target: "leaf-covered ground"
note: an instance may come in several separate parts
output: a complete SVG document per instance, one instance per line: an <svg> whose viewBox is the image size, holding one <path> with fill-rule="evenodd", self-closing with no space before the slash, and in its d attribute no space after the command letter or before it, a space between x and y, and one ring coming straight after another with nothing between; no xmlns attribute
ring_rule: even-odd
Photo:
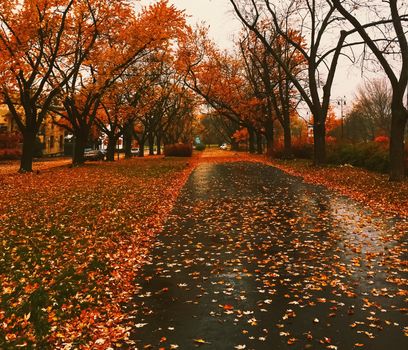
<svg viewBox="0 0 408 350"><path fill-rule="evenodd" d="M65 166L72 162L71 158L64 157L58 158L40 159L33 161L33 169L36 173L38 171L48 170L52 168L60 167ZM15 174L19 170L20 166L20 161L16 161L0 161L0 176L4 175L8 175Z"/></svg>
<svg viewBox="0 0 408 350"><path fill-rule="evenodd" d="M190 179L174 210L170 215L181 189L199 160L151 159L123 161L111 164L99 162L75 169L66 169L66 159L37 164L40 174L16 174L16 162L0 166L0 348L77 349L139 348L188 349L201 346L211 349L304 349L406 349L406 281L407 184L389 184L386 178L356 169L338 168L312 169L303 163L272 163L277 166L314 184L322 184L393 215L370 212L367 207L319 187L302 183L299 178L286 175L275 169L264 158L209 149L198 162L202 164Z"/></svg>
<svg viewBox="0 0 408 350"><path fill-rule="evenodd" d="M253 156L253 158L267 163L277 167L295 176L301 176L307 183L321 184L359 201L379 212L399 215L404 216L408 216L408 179L402 182L390 182L387 175L368 171L363 169L350 166L342 166L314 167L310 161L301 160L285 161L278 160L268 161L261 157Z"/></svg>
<svg viewBox="0 0 408 350"><path fill-rule="evenodd" d="M188 181L152 252L151 261L141 270L137 279L140 289L128 311L134 314L135 323L128 346L133 349L192 349L196 347L221 350L226 349L364 349L379 350L388 348L402 350L408 347L406 308L407 291L405 234L408 227L407 218L391 219L372 215L371 211L353 200L338 195L320 186L303 183L298 177L290 176L270 166L238 160L250 157L236 155L219 157L207 153Z"/></svg>
<svg viewBox="0 0 408 350"><path fill-rule="evenodd" d="M116 340L125 338L129 329L124 321L125 316L121 304L126 303L135 292L134 278L136 272L145 261L153 236L159 231L179 192L192 169L195 160L156 159L152 160L141 160L137 159L110 164L100 162L73 169L57 168L42 171L38 174L10 174L0 177L0 349L24 347L42 349L99 348L104 349L115 344Z"/></svg>

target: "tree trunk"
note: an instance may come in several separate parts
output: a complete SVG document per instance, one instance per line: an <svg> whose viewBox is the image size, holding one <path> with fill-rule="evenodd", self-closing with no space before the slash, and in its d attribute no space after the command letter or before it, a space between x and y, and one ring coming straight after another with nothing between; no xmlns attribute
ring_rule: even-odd
<svg viewBox="0 0 408 350"><path fill-rule="evenodd" d="M144 150L145 140L141 140L139 143L139 152L138 157L144 157Z"/></svg>
<svg viewBox="0 0 408 350"><path fill-rule="evenodd" d="M406 125L408 117L407 113L404 109L404 106L400 103L393 103L392 106L391 132L390 135L390 148L389 152L390 162L390 171L389 173L390 177L390 181L400 181L404 179L405 175L405 165L404 142L404 138Z"/></svg>
<svg viewBox="0 0 408 350"><path fill-rule="evenodd" d="M113 136L108 135L108 142L107 149L106 160L109 161L113 162L115 157L115 152L117 140L117 138Z"/></svg>
<svg viewBox="0 0 408 350"><path fill-rule="evenodd" d="M23 134L23 146L22 155L20 163L20 167L19 172L32 172L32 166L34 154L35 144L36 140L36 136L37 132L33 131L26 130Z"/></svg>
<svg viewBox="0 0 408 350"><path fill-rule="evenodd" d="M149 151L149 155L154 155L154 135L153 133L149 133L148 137Z"/></svg>
<svg viewBox="0 0 408 350"><path fill-rule="evenodd" d="M284 143L283 158L288 159L293 159L292 145L291 140L291 134L290 121L286 120L285 119L283 127L284 135Z"/></svg>
<svg viewBox="0 0 408 350"><path fill-rule="evenodd" d="M157 150L157 155L161 155L162 154L161 151L161 136L159 132L156 136Z"/></svg>
<svg viewBox="0 0 408 350"><path fill-rule="evenodd" d="M84 152L87 142L87 133L85 137L85 135L74 135L74 139L73 156L73 166L76 166L84 164Z"/></svg>
<svg viewBox="0 0 408 350"><path fill-rule="evenodd" d="M322 123L315 122L313 126L314 138L314 164L317 165L322 165L326 163L326 142L325 138L326 134L325 129L325 125L326 124Z"/></svg>
<svg viewBox="0 0 408 350"><path fill-rule="evenodd" d="M263 154L263 150L262 135L260 132L257 132L256 135L257 150L257 154Z"/></svg>
<svg viewBox="0 0 408 350"><path fill-rule="evenodd" d="M238 151L239 149L239 143L234 140L232 140L231 143L231 150L234 151Z"/></svg>
<svg viewBox="0 0 408 350"><path fill-rule="evenodd" d="M267 146L266 152L267 156L272 157L274 152L274 128L273 123L274 122L270 121L266 123L265 128L266 148Z"/></svg>
<svg viewBox="0 0 408 350"><path fill-rule="evenodd" d="M253 128L248 128L249 138L249 153L253 154L254 152L255 154L255 133Z"/></svg>
<svg viewBox="0 0 408 350"><path fill-rule="evenodd" d="M124 145L125 159L130 159L132 156L131 150L132 146L132 133L130 127L130 125L129 125L127 126L126 126L124 131L123 138Z"/></svg>

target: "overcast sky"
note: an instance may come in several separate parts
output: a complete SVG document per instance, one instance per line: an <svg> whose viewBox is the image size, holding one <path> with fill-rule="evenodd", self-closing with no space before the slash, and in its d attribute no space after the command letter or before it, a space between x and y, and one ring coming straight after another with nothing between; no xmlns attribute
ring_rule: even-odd
<svg viewBox="0 0 408 350"><path fill-rule="evenodd" d="M210 27L210 35L219 46L226 48L232 48L233 44L232 40L234 35L240 30L240 23L234 15L229 0L169 0L169 3L174 4L178 9L185 10L186 15L190 16L188 20L189 24L194 24L203 21ZM143 4L155 3L155 0L141 0L142 5Z"/></svg>
<svg viewBox="0 0 408 350"><path fill-rule="evenodd" d="M241 25L238 19L235 17L229 0L168 0L179 9L184 10L189 17L189 23L194 24L203 21L207 23L210 27L210 36L220 47L230 49L233 47L233 40L234 36L238 35ZM358 86L362 81L358 67L351 69L349 64L344 62L339 65L332 91L332 97L334 99L346 96L347 103L346 110L351 104L351 100L353 99ZM155 0L140 0L143 5L155 2Z"/></svg>

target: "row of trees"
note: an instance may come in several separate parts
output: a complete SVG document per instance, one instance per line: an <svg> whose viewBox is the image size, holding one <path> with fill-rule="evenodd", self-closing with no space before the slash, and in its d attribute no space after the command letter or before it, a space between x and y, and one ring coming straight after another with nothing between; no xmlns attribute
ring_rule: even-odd
<svg viewBox="0 0 408 350"><path fill-rule="evenodd" d="M93 128L97 127L108 136L108 159L112 159L116 142L122 135L129 155L132 138L138 139L142 152L147 142L152 153L154 144L171 143L186 137L193 126L192 112L196 107L196 94L210 108L209 118L224 126L225 130L245 128L249 139L250 151L262 151L262 139L266 140L267 152L272 154L276 126L282 131L284 142L284 156L291 157L292 125L298 118L298 105L306 105L312 115L315 164L323 164L326 160L326 139L331 112L331 93L339 60L345 57L355 62L361 52L363 62L380 65L388 78L391 88L390 160L392 180L401 180L404 175L404 138L408 112L404 104L404 93L408 80L407 5L396 0L357 3L347 0L285 0L277 4L268 0L229 0L243 25L234 53L221 51L208 39L206 29L198 27L194 32L186 25L184 15L164 0L138 12L125 0L69 0L12 2L0 0L0 73L0 96L9 109L23 136L21 171L31 171L34 145L37 134L46 117L52 115L56 123L75 135L74 164L82 163L85 145Z"/></svg>
<svg viewBox="0 0 408 350"><path fill-rule="evenodd" d="M221 123L226 129L231 128L231 123L248 130L250 151L254 151L254 142L264 137L267 141L268 152L272 152L274 142L273 138L276 121L283 131L285 156L291 156L291 126L297 118L298 104L307 105L313 125L314 151L314 162L323 165L326 161L326 140L327 132L332 121L331 94L337 68L341 59L348 59L355 63L361 57L361 64L376 69L380 66L389 80L391 91L391 123L389 128L390 140L390 180L401 180L405 174L404 155L404 140L408 111L404 104L404 94L408 80L408 46L406 32L408 20L407 5L396 0L367 2L357 2L346 0L288 0L277 3L267 0L229 0L244 27L237 41L236 52L232 54L218 50L206 37L204 29L198 29L195 37L190 44L186 65L188 69L187 84L212 108L211 119L223 117L228 121Z"/></svg>
<svg viewBox="0 0 408 350"><path fill-rule="evenodd" d="M379 65L385 73L390 83L392 92L391 105L390 150L390 180L401 180L404 176L404 141L405 129L408 118L408 110L404 103L404 94L408 81L408 42L406 34L408 17L406 3L396 0L382 1L358 2L347 0L288 0L277 3L267 0L230 0L237 15L245 27L259 40L310 109L313 119L314 143L314 158L316 164L324 163L326 159L325 137L326 133L326 123L329 110L331 93L337 67L341 57L346 56L352 60L356 57L355 47L362 48L361 54L368 64ZM300 74L292 69L292 65L288 63L280 50L276 50L276 43L282 41L302 58L305 68Z"/></svg>
<svg viewBox="0 0 408 350"><path fill-rule="evenodd" d="M249 140L249 152L262 152L262 145L265 138L268 153L272 155L274 143L274 130L276 122L280 125L284 135L285 151L289 157L291 150L291 121L296 115L296 92L293 85L285 73L266 49L258 38L250 30L242 30L237 43L237 49L235 53L219 50L208 38L205 28L199 28L190 37L190 41L183 49L184 54L182 61L188 73L185 80L187 86L197 94L210 109L204 122L207 128L211 129L225 140L229 139L234 149L237 145L237 140L247 132ZM284 40L278 40L270 44L280 53L282 58L289 66L293 75L298 75L306 68L306 64L297 51L292 49L285 44ZM298 33L290 33L294 40L302 40ZM245 129L244 133L236 133L240 128Z"/></svg>
<svg viewBox="0 0 408 350"><path fill-rule="evenodd" d="M193 95L183 85L183 73L177 65L179 45L184 39L188 30L183 13L171 6L164 0L138 11L127 1L89 0L15 1L1 0L0 5L0 92L1 102L7 105L23 136L23 149L20 171L32 171L33 150L37 135L46 118L52 116L55 123L70 131L75 136L74 165L84 162L84 151L91 132L96 126L108 136L108 159L113 160L114 148L120 136L124 137L129 155L132 137L137 139L143 152L145 142L148 142L152 151L153 143L172 142L177 141L190 131L192 111L195 107Z"/></svg>
<svg viewBox="0 0 408 350"><path fill-rule="evenodd" d="M407 20L406 5L391 1L387 5L376 3L369 8L362 3L348 9L356 16L368 13L371 21L362 24L343 14L347 1L311 0L288 0L276 5L267 0L231 1L236 13L244 25L236 43L236 52L232 53L220 50L207 38L205 29L198 28L184 49L184 62L187 73L186 84L201 97L211 110L204 122L217 133L229 137L233 147L236 140L244 135L233 131L245 127L249 141L249 150L254 152L256 145L261 152L259 140L266 139L267 153L273 153L276 124L282 130L284 142L284 156L291 157L293 125L299 125L298 104L305 105L309 108L313 126L314 158L316 164L326 163L326 141L329 130L335 129L331 93L337 67L341 57L357 62L356 56L361 48L361 63L380 64L391 82L390 102L385 96L376 96L381 100L372 102L360 91L360 103L352 110L360 116L365 114L365 121L373 119L373 114L380 115L375 129L390 133L390 178L395 181L404 178L404 130L408 114L403 100L407 79L406 39L403 28ZM387 123L386 108L390 108L391 124ZM358 111L358 106L366 108ZM371 88L379 90L374 84ZM381 129L378 123L384 123Z"/></svg>

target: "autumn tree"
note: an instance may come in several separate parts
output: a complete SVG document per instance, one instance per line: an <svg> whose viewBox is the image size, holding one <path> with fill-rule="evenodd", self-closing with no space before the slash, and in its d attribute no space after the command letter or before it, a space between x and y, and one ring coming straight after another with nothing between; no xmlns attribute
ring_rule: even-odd
<svg viewBox="0 0 408 350"><path fill-rule="evenodd" d="M354 100L353 109L365 120L364 124L367 126L368 130L369 139L374 140L375 136L383 135L390 136L392 109L391 111L392 95L392 91L388 83L385 79L372 79L374 80L367 81L362 85L358 89L355 102Z"/></svg>
<svg viewBox="0 0 408 350"><path fill-rule="evenodd" d="M261 123L267 142L267 153L272 154L274 135L274 121L277 120L281 125L284 132L284 153L285 157L291 157L291 115L294 113L296 105L296 96L293 84L285 72L255 34L251 31L244 29L242 37L239 41L239 45L243 60L245 63L247 80L251 83L255 97L264 102L259 106L262 110L258 115L258 122ZM294 76L298 77L304 68L302 56L285 41L279 36L269 35L275 39L269 45L280 55L281 59L291 71ZM271 30L271 26L267 23L263 23L263 32ZM291 37L299 36L299 34L293 31Z"/></svg>
<svg viewBox="0 0 408 350"><path fill-rule="evenodd" d="M139 156L144 156L144 144L148 141L150 154L154 154L154 143L156 139L159 154L160 154L162 137L163 132L161 124L164 117L170 95L173 87L180 80L174 72L173 66L174 58L172 54L172 50L168 47L152 52L136 65L132 66L126 75L125 94L124 96L130 108L129 127L132 137L138 141L139 145Z"/></svg>
<svg viewBox="0 0 408 350"><path fill-rule="evenodd" d="M131 7L125 3L118 9L118 2L110 5L116 7L106 12L112 16L103 21L106 32L98 37L98 41L88 60L82 65L80 73L70 80L60 97L65 112L60 115L69 122L59 124L71 131L75 137L75 146L73 164L81 164L84 160L83 156L90 129L94 122L103 96L126 72L131 66L159 48L168 45L169 40L176 36L185 24L183 14L165 1L161 1L143 9L139 14L132 16Z"/></svg>
<svg viewBox="0 0 408 350"><path fill-rule="evenodd" d="M156 144L158 154L160 154L162 145L178 143L178 142L189 143L192 139L191 132L195 106L195 98L189 90L183 85L178 86L177 84L165 86L159 85L153 86L153 94L149 96L149 103L147 107L145 105L143 110L136 113L134 121L134 136L139 144L139 156L144 157L144 146L147 141L149 148L149 154L154 155L154 144Z"/></svg>
<svg viewBox="0 0 408 350"><path fill-rule="evenodd" d="M169 97L164 116L161 122L160 126L164 145L178 143L176 142L188 143L192 142L194 125L196 113L198 106L198 102L196 96L184 85L180 85L175 87Z"/></svg>
<svg viewBox="0 0 408 350"><path fill-rule="evenodd" d="M204 128L202 137L204 142L208 144L215 143L220 145L225 142L227 142L230 144L234 144L235 140L232 136L239 127L236 123L216 113L207 113L201 118L201 123Z"/></svg>
<svg viewBox="0 0 408 350"><path fill-rule="evenodd" d="M253 134L254 136L257 126L254 122L253 116L260 112L259 106L262 102L255 97L251 87L245 76L245 70L244 65L240 57L228 52L219 50L206 36L206 30L202 28L198 28L195 33L192 33L190 42L185 46L182 58L185 68L188 73L186 77L186 83L189 88L201 97L204 103L215 111L218 115L222 115L238 125L238 129L242 127L247 128L250 135L250 152L255 151Z"/></svg>
<svg viewBox="0 0 408 350"><path fill-rule="evenodd" d="M160 118L163 112L165 98L160 87L152 85L147 92L147 99L146 103L143 103L143 108L139 108L134 115L134 121L133 136L137 141L139 145L139 158L144 156L146 142L149 146L149 154L154 155L154 142L155 132L158 126Z"/></svg>
<svg viewBox="0 0 408 350"><path fill-rule="evenodd" d="M11 1L1 0L0 5L0 54L2 58L0 65L0 94L2 102L6 104L14 120L17 124L23 136L23 151L20 168L21 172L32 172L32 164L35 141L37 134L56 97L75 75L93 47L97 36L98 18L95 12L95 1L87 0L26 1ZM62 76L57 73L57 66L64 67L65 74Z"/></svg>
<svg viewBox="0 0 408 350"><path fill-rule="evenodd" d="M177 141L171 142L168 135L169 129L178 126L182 127L188 124L188 121L178 120L182 113L180 109L185 96L186 89L183 80L183 73L178 71L175 66L177 48L174 44L172 48L163 53L156 70L157 78L153 89L153 94L150 99L151 105L149 112L144 117L143 125L146 132L149 149L149 155L154 155L154 144L156 143L157 149L157 153L161 155L161 150L162 144L178 142ZM191 107L194 107L192 102Z"/></svg>
<svg viewBox="0 0 408 350"><path fill-rule="evenodd" d="M341 18L336 14L334 5L324 0L290 0L277 4L267 0L258 1L230 0L238 17L244 25L256 35L296 88L314 116L314 160L316 164L326 163L326 152L325 139L326 133L325 124L330 103L331 91L338 62L346 37L351 33L341 28ZM301 55L307 67L305 80L302 76L296 76L282 57L279 51L272 45L277 40L283 40L295 50ZM265 31L261 25L264 21L271 22L272 30ZM292 36L293 30L297 31L299 35ZM335 43L329 46L328 42Z"/></svg>
<svg viewBox="0 0 408 350"><path fill-rule="evenodd" d="M125 153L125 157L129 158L132 156L131 151L132 140L136 138L140 146L141 139L138 136L141 130L138 118L152 108L154 104L153 95L154 87L161 75L159 67L163 64L163 50L153 50L128 68L125 74L120 78L121 94L124 104L127 105L125 122L122 126L123 132ZM139 147L139 155L143 155L143 147Z"/></svg>
<svg viewBox="0 0 408 350"><path fill-rule="evenodd" d="M95 123L100 130L107 136L108 140L106 159L109 161L114 161L114 157L115 149L119 139L124 133L124 129L128 123L129 113L128 109L129 107L126 103L119 84L115 84L114 88L109 90L108 92L104 94L97 112L95 116Z"/></svg>
<svg viewBox="0 0 408 350"><path fill-rule="evenodd" d="M127 28L134 23L134 17L128 15L129 8L122 0L112 5L108 2L98 4L102 5L96 13L99 17L97 38L94 46L76 74L71 78L58 95L58 99L53 111L62 118L53 120L55 123L64 128L74 135L73 164L77 165L83 163L84 150L88 142L90 134L104 94L114 83L130 62L133 56L133 51L128 43L120 37L121 33L120 24L123 20ZM63 66L58 66L58 74L63 77L67 74ZM75 52L81 52L82 47L76 47Z"/></svg>
<svg viewBox="0 0 408 350"><path fill-rule="evenodd" d="M392 115L391 121L390 140L390 180L401 180L405 177L404 143L405 130L408 119L408 106L404 106L404 95L408 82L408 41L407 37L408 7L406 2L398 2L398 0L359 2L344 0L330 0L331 5L338 10L357 31L387 76L392 89L391 111ZM362 16L361 8L365 10Z"/></svg>

